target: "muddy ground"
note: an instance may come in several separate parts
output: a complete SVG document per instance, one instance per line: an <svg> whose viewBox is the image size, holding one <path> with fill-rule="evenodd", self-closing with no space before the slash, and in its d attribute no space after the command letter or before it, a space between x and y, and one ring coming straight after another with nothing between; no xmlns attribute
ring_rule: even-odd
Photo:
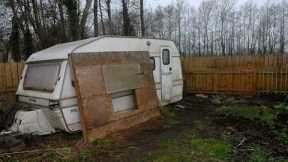
<svg viewBox="0 0 288 162"><path fill-rule="evenodd" d="M161 109L162 114L162 118L158 120L154 120L132 129L118 133L104 140L100 140L90 145L83 143L81 133L71 135L63 133L42 137L29 136L21 137L16 147L8 148L0 144L0 161L99 161L112 162L117 161L130 162L148 162L152 161L159 162L184 162L188 161L203 162L227 161L246 162L266 162L288 162L288 126L285 106L283 97L279 96L249 97L244 97L192 95L187 95L184 100L179 103Z"/></svg>

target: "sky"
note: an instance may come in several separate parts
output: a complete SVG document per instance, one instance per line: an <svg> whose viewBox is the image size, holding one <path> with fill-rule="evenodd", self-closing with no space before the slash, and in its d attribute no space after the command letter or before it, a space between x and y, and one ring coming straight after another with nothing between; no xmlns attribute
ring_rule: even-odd
<svg viewBox="0 0 288 162"><path fill-rule="evenodd" d="M147 8L151 8L155 9L156 8L160 5L161 6L167 6L169 4L174 3L175 5L176 1L177 0L144 0L145 6ZM260 6L267 3L268 2L280 2L283 0L236 0L237 2L236 7L242 5L240 4L244 4L247 1L253 1L259 6ZM186 4L187 4L195 8L196 9L200 6L201 2L205 0L184 0ZM119 0L114 0L112 4L112 8L121 8L121 1Z"/></svg>
<svg viewBox="0 0 288 162"><path fill-rule="evenodd" d="M171 4L171 2L176 2L176 0L147 0L147 1L146 5L150 6L157 7L158 5L165 6L169 4ZM200 4L202 0L186 0L187 3L190 3L188 4L197 8L198 7L199 7Z"/></svg>
<svg viewBox="0 0 288 162"><path fill-rule="evenodd" d="M159 6L157 5L165 6L169 4L171 4L171 2L176 2L176 0L146 0L146 5L149 6L154 7L152 8ZM201 3L204 0L185 0L186 2L187 3L192 6L196 8L198 8ZM281 0L253 0L256 4L260 6L268 1L277 1L277 2ZM238 0L238 5L240 5L246 2L247 1L252 1L250 0Z"/></svg>

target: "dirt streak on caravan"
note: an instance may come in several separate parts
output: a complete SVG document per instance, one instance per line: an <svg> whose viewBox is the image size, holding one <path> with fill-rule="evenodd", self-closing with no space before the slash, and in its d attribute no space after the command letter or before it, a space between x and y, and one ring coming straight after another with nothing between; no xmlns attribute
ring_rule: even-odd
<svg viewBox="0 0 288 162"><path fill-rule="evenodd" d="M22 105L22 109L16 113L15 122L9 131L25 134L44 135L53 133L59 130L71 133L81 130L80 118L72 73L68 61L68 56L72 53L118 52L135 51L148 51L151 59L151 62L154 66L153 74L158 97L162 106L182 100L183 82L180 55L178 50L173 42L168 40L148 39L124 37L119 37L105 36L57 45L38 52L34 54L27 60L17 92L17 96L18 102ZM128 107L134 106L131 100L131 94L124 93L113 97L113 112L132 111L121 108Z"/></svg>

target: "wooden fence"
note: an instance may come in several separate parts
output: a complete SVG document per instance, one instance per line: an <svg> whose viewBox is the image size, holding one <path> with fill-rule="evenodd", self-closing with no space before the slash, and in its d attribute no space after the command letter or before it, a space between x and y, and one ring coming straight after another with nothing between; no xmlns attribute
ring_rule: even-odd
<svg viewBox="0 0 288 162"><path fill-rule="evenodd" d="M266 56L220 56L195 57L191 56L183 58L183 68L185 84L185 91L192 93L215 93L238 94L274 93L288 93L288 55L268 55Z"/></svg>
<svg viewBox="0 0 288 162"><path fill-rule="evenodd" d="M212 93L243 94L268 93L288 93L288 54L284 55L251 56L209 56L199 57L189 56L182 59L185 84L185 91L192 93ZM0 96L4 96L10 100L14 100L20 76L24 67L24 63L0 63Z"/></svg>
<svg viewBox="0 0 288 162"><path fill-rule="evenodd" d="M3 98L6 100L13 101L15 100L15 93L17 89L19 80L21 76L24 67L24 63L0 63L0 97L1 95L0 102L4 99Z"/></svg>

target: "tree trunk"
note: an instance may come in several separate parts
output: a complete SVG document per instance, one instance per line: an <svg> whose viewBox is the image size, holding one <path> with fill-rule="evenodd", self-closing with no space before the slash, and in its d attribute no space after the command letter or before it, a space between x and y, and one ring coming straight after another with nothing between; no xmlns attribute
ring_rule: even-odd
<svg viewBox="0 0 288 162"><path fill-rule="evenodd" d="M108 17L109 32L109 34L113 35L114 33L113 25L112 21L111 8L111 0L106 0L106 9Z"/></svg>
<svg viewBox="0 0 288 162"><path fill-rule="evenodd" d="M104 21L103 17L102 6L101 0L99 0L99 7L100 13L100 17L102 29L103 36L104 35L106 34Z"/></svg>
<svg viewBox="0 0 288 162"><path fill-rule="evenodd" d="M201 29L200 26L198 26L198 56L201 56L203 54L201 53L201 35L200 35L201 34ZM199 24L198 24L199 25Z"/></svg>
<svg viewBox="0 0 288 162"><path fill-rule="evenodd" d="M14 16L12 19L12 32L10 36L9 45L10 47L13 60L17 62L21 61L20 43L20 35L19 26L18 22L17 17Z"/></svg>
<svg viewBox="0 0 288 162"><path fill-rule="evenodd" d="M212 56L214 56L214 33L212 30L211 35L211 51L210 51Z"/></svg>
<svg viewBox="0 0 288 162"><path fill-rule="evenodd" d="M89 13L90 8L92 3L92 0L86 0L86 4L84 9L83 12L80 24L80 30L81 38L85 38L86 30L85 32L86 28L86 24Z"/></svg>
<svg viewBox="0 0 288 162"><path fill-rule="evenodd" d="M65 23L64 11L63 6L63 0L58 0L57 3L58 1L58 6L60 17L61 27L62 33L61 31L62 37L59 39L63 40L60 42L66 42L67 40L66 32Z"/></svg>
<svg viewBox="0 0 288 162"><path fill-rule="evenodd" d="M224 51L226 51L224 39L224 20L221 20L221 43L222 55L225 56L226 54L226 52Z"/></svg>
<svg viewBox="0 0 288 162"><path fill-rule="evenodd" d="M182 11L178 10L178 44L179 42L178 47L180 51L180 54L182 50L181 47L181 38L182 40L181 35L182 37L181 33L182 35L181 30L181 12Z"/></svg>
<svg viewBox="0 0 288 162"><path fill-rule="evenodd" d="M123 35L126 36L132 36L133 34L133 28L130 23L130 21L128 9L126 0L122 0L122 6L123 22Z"/></svg>
<svg viewBox="0 0 288 162"><path fill-rule="evenodd" d="M144 15L144 5L143 0L140 0L140 14L141 28L141 36L144 37L145 37L145 30Z"/></svg>
<svg viewBox="0 0 288 162"><path fill-rule="evenodd" d="M35 24L33 25L32 25L40 41L41 47L42 48L46 48L49 43L47 43L48 39L47 38L47 31L45 31L45 22L44 20L42 25L41 20L42 19L38 16L40 15L38 10L42 10L42 5L40 9L39 9L38 2L36 0L32 0L32 9L34 17L33 16L29 16L30 12L30 4L26 4L27 16L28 17L31 24ZM42 2L41 0L40 2ZM24 32L26 32L25 30Z"/></svg>
<svg viewBox="0 0 288 162"><path fill-rule="evenodd" d="M78 9L78 5L77 0L64 0L64 5L66 6L67 10L69 25L70 30L70 34L72 38L73 41L78 40L79 40L80 36L79 31L79 20Z"/></svg>
<svg viewBox="0 0 288 162"><path fill-rule="evenodd" d="M25 60L32 54L34 49L33 44L33 39L32 34L30 30L28 24L26 27L26 30L24 34L24 47L23 51L25 58Z"/></svg>
<svg viewBox="0 0 288 162"><path fill-rule="evenodd" d="M284 54L285 50L285 9L283 4L282 8L281 15L280 35L280 53L283 54Z"/></svg>
<svg viewBox="0 0 288 162"><path fill-rule="evenodd" d="M99 36L98 23L98 0L94 0L94 36L97 37Z"/></svg>

